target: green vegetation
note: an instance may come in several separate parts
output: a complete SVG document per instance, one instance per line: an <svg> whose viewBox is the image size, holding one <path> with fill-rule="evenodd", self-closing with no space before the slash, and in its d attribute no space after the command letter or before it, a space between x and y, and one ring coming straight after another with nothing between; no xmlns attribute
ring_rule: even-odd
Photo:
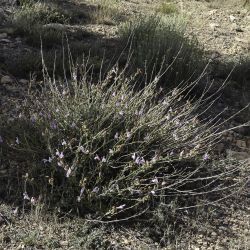
<svg viewBox="0 0 250 250"><path fill-rule="evenodd" d="M95 4L97 4L97 8L91 13L91 17L90 17L93 23L104 24L113 24L117 23L122 20L122 14L120 10L120 0L104 0L100 1L94 1Z"/></svg>
<svg viewBox="0 0 250 250"><path fill-rule="evenodd" d="M173 212L184 207L193 206L206 203L206 192L216 194L220 197L224 192L230 192L229 187L235 184L231 175L236 173L234 164L229 162L210 162L210 151L219 134L215 133L211 122L201 124L198 119L198 110L203 106L202 99L193 104L185 100L183 95L185 88L172 90L167 96L162 98L156 87L158 82L157 78L148 83L143 90L135 92L132 83L136 76L132 75L128 78L115 67L110 71L104 79L95 84L88 76L89 68L83 64L79 69L71 66L72 78L66 82L45 78L45 85L38 94L33 93L23 109L22 114L7 125L4 121L1 126L2 136L5 143L1 146L4 160L14 157L20 161L24 161L28 164L23 170L20 190L28 202L39 197L45 203L68 210L72 209L81 213L93 213L93 219L101 220L127 220L162 209L164 214L171 207ZM233 169L229 172L224 170L225 165ZM187 195L193 190L199 190L192 196Z"/></svg>
<svg viewBox="0 0 250 250"><path fill-rule="evenodd" d="M178 12L178 8L177 7L174 3L168 2L163 2L157 7L156 11L161 13L164 14L173 14Z"/></svg>
<svg viewBox="0 0 250 250"><path fill-rule="evenodd" d="M0 115L0 248L9 249L41 248L50 249L161 249L197 249L196 244L190 243L191 237L203 234L209 241L213 240L209 230L212 226L221 230L217 222L225 210L235 212L233 204L245 199L249 168L248 162L223 157L225 148L217 150L217 143L224 139L223 134L235 129L226 129L229 120L215 110L210 111L223 89L225 95L228 86L224 83L217 89L209 83L212 75L225 80L235 64L231 62L208 65L204 52L195 38L188 35L185 20L179 14L176 1L160 1L149 10L149 1L143 3L148 12L139 14L136 5L141 1L132 1L132 10L123 8L124 1L118 0L58 1L20 0L20 6L16 6L11 22L14 32L10 35L4 31L0 43L4 45L1 51L8 53L20 45L24 46L8 57L1 56L0 87L4 97L0 104L7 108ZM248 102L249 82L249 58L240 61L230 77L242 92L242 98L239 103ZM237 242L225 242L226 249L244 249L247 241L244 234ZM124 17L130 15L134 17L126 22ZM219 243L214 243L213 248L220 249ZM33 78L29 85L25 79L29 77ZM247 145L248 141L240 141L240 145ZM202 242L199 247L209 248ZM17 85L10 83L15 77ZM4 75L7 83L1 83ZM19 95L19 83L22 87Z"/></svg>
<svg viewBox="0 0 250 250"><path fill-rule="evenodd" d="M133 52L132 64L133 62L132 68L137 69L146 70L148 77L153 77L159 73L163 74L162 79L161 77L162 86L168 88L176 85L182 81L189 80L198 76L204 68L203 54L202 50L198 47L197 41L193 38L188 38L184 35L185 29L185 21L179 17L170 17L150 16L148 17L143 17L127 22L120 27L119 33L124 45L129 39L130 43L129 49Z"/></svg>
<svg viewBox="0 0 250 250"><path fill-rule="evenodd" d="M23 4L13 15L12 24L15 29L15 33L23 36L27 37L27 41L30 45L35 46L41 46L41 38L44 45L50 47L61 42L62 38L62 31L52 30L45 27L46 24L53 23L66 23L70 20L66 15L51 5L48 5L44 3L38 2L34 2L28 1Z"/></svg>

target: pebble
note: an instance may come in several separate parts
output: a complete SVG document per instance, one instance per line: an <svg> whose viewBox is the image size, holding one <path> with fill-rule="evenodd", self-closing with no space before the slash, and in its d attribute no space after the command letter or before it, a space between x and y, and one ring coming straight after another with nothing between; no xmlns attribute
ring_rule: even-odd
<svg viewBox="0 0 250 250"><path fill-rule="evenodd" d="M241 140L236 140L236 146L240 148L246 148L247 146L245 141Z"/></svg>
<svg viewBox="0 0 250 250"><path fill-rule="evenodd" d="M250 154L246 152L239 152L231 150L227 150L226 153L227 151L227 156L231 158L235 158L237 160L250 160Z"/></svg>
<svg viewBox="0 0 250 250"><path fill-rule="evenodd" d="M6 37L8 36L7 33L0 33L0 39L8 38Z"/></svg>
<svg viewBox="0 0 250 250"><path fill-rule="evenodd" d="M10 43L12 42L8 39L1 39L0 42L3 43Z"/></svg>
<svg viewBox="0 0 250 250"><path fill-rule="evenodd" d="M236 17L232 15L230 15L229 18L231 22L234 22L236 19Z"/></svg>
<svg viewBox="0 0 250 250"><path fill-rule="evenodd" d="M13 82L13 79L11 77L7 76L3 76L1 79L1 84L8 84Z"/></svg>

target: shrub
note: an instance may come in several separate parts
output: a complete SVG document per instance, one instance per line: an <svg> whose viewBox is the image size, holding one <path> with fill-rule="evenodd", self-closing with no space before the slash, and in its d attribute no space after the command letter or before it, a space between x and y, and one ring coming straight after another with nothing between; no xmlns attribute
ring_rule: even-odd
<svg viewBox="0 0 250 250"><path fill-rule="evenodd" d="M91 16L92 22L99 24L114 24L118 22L122 19L122 15L119 6L119 0L105 0L101 1L97 1L98 4L96 9L92 11Z"/></svg>
<svg viewBox="0 0 250 250"><path fill-rule="evenodd" d="M18 171L13 168L14 164L9 165L10 176L9 183L14 177L16 186L18 176L22 173L22 177L19 181L25 200L35 203L38 198L48 204L67 209L78 209L83 213L92 213L92 217L101 220L131 219L146 212L151 213L160 206L166 210L181 209L207 203L206 195L211 193L214 200L218 199L218 194L223 193L229 194L229 189L236 184L231 182L231 177L239 168L230 168L230 161L225 164L210 162L210 151L220 134L216 132L218 124L212 125L212 120L201 123L198 118L197 110L202 110L203 101L199 100L192 104L184 99L183 92L185 88L172 90L167 96L163 97L156 87L158 78L150 82L144 89L135 92L132 82L136 75L125 77L124 70L119 73L115 66L103 80L100 74L100 81L94 84L92 76L87 73L92 71L85 64L77 72L77 68L71 67L72 79L58 82L46 77L41 91L32 94L18 113L9 119L1 119L1 137L0 152L2 153L3 165L15 161L19 163Z"/></svg>
<svg viewBox="0 0 250 250"><path fill-rule="evenodd" d="M55 30L44 27L45 24L52 23L66 23L70 20L66 15L58 10L52 6L43 3L37 2L26 2L13 14L12 23L15 29L15 33L27 37L27 42L33 46L40 46L41 42L41 37L44 42L44 46L53 47L55 43L57 44L61 41L62 35L62 31Z"/></svg>
<svg viewBox="0 0 250 250"><path fill-rule="evenodd" d="M24 33L32 31L34 25L41 25L49 23L64 23L68 21L67 17L62 13L57 11L56 9L49 5L42 3L39 2L35 3L31 3L22 5L13 15L13 25L17 28L17 32Z"/></svg>
<svg viewBox="0 0 250 250"><path fill-rule="evenodd" d="M156 10L156 11L161 13L164 14L170 14L177 13L178 11L178 10L175 4L166 2L164 2L160 4Z"/></svg>
<svg viewBox="0 0 250 250"><path fill-rule="evenodd" d="M185 35L185 24L183 20L178 17L170 17L151 16L147 17L142 17L139 19L128 22L121 26L119 30L119 34L124 44L129 42L129 47L133 53L132 64L132 68L139 68L143 70L145 67L149 79L160 72L163 74L161 81L161 85L168 88L182 81L191 80L198 76L204 68L203 52L198 46L197 41L193 38L188 39Z"/></svg>

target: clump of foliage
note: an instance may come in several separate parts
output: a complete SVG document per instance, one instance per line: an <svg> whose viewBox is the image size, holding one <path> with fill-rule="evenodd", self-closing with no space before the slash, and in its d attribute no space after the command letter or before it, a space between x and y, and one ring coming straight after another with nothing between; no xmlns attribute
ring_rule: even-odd
<svg viewBox="0 0 250 250"><path fill-rule="evenodd" d="M211 193L214 200L218 199L219 194L229 194L233 187L237 186L234 175L240 168L230 162L211 162L210 150L219 137L219 124L213 124L213 119L200 122L199 117L204 102L201 98L192 104L183 96L187 87L175 88L164 97L157 87L158 77L154 78L144 89L135 90L133 86L136 75L126 76L125 69L120 71L116 66L104 77L100 74L99 80L95 81L90 74L92 69L83 64L80 68L71 66L71 79L57 81L49 77L44 69L45 79L40 91L33 93L18 113L1 124L1 139L0 150L5 164L9 164L10 160L18 160L19 166L14 175L10 175L9 183L18 176L21 171L22 177L19 181L24 200L34 204L38 201L65 209L71 209L90 214L92 219L113 221L127 220L140 216L145 213L151 214L160 208L168 212L209 203L207 195ZM8 170L14 169L12 164Z"/></svg>
<svg viewBox="0 0 250 250"><path fill-rule="evenodd" d="M32 45L36 45L41 42L42 37L44 44L48 43L48 46L52 46L56 41L57 45L60 40L61 42L62 32L48 29L43 25L50 23L66 23L69 21L69 17L67 15L51 5L39 2L27 1L22 4L20 8L19 8L14 12L12 20L12 25L14 26L16 34L22 35L27 37L27 41Z"/></svg>
<svg viewBox="0 0 250 250"><path fill-rule="evenodd" d="M198 76L204 68L203 52L199 47L195 38L187 38L185 35L185 21L179 17L170 17L150 16L148 17L141 17L135 20L126 23L121 26L119 30L120 36L125 45L129 42L128 48L133 52L132 63L132 68L139 68L143 70L145 67L149 79L160 71L162 74L161 85L168 88L182 81L191 80Z"/></svg>
<svg viewBox="0 0 250 250"><path fill-rule="evenodd" d="M100 24L114 24L118 22L122 19L122 14L120 10L119 0L105 0L101 1L95 1L97 4L97 8L91 12L91 17L92 22Z"/></svg>
<svg viewBox="0 0 250 250"><path fill-rule="evenodd" d="M168 2L163 2L157 7L156 11L157 9L157 12L159 12L163 14L173 14L178 12L178 8L177 7L174 3Z"/></svg>

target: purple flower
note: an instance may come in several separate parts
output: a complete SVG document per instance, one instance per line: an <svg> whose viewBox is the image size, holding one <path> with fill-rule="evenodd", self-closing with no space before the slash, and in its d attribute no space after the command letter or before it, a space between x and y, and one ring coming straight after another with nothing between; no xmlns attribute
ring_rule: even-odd
<svg viewBox="0 0 250 250"><path fill-rule="evenodd" d="M32 205L36 205L37 200L33 197L31 197L31 203Z"/></svg>
<svg viewBox="0 0 250 250"><path fill-rule="evenodd" d="M118 139L119 137L119 133L117 131L114 137L114 139Z"/></svg>
<svg viewBox="0 0 250 250"><path fill-rule="evenodd" d="M76 127L76 123L74 122L72 122L71 127L71 128L75 128Z"/></svg>
<svg viewBox="0 0 250 250"><path fill-rule="evenodd" d="M153 183L156 184L160 183L159 182L157 177L156 177L150 181Z"/></svg>
<svg viewBox="0 0 250 250"><path fill-rule="evenodd" d="M63 160L64 156L63 152L59 152L57 149L56 154L61 160L62 158Z"/></svg>
<svg viewBox="0 0 250 250"><path fill-rule="evenodd" d="M137 154L133 153L132 158L134 161L136 159L136 155Z"/></svg>
<svg viewBox="0 0 250 250"><path fill-rule="evenodd" d="M115 208L118 210L121 210L125 208L125 206L127 205L123 204Z"/></svg>
<svg viewBox="0 0 250 250"><path fill-rule="evenodd" d="M15 142L17 143L15 144L20 144L19 138L17 136Z"/></svg>
<svg viewBox="0 0 250 250"><path fill-rule="evenodd" d="M61 167L63 166L63 162L62 161L58 161L57 164L60 168Z"/></svg>
<svg viewBox="0 0 250 250"><path fill-rule="evenodd" d="M69 178L72 172L72 168L69 168L66 173L66 177Z"/></svg>
<svg viewBox="0 0 250 250"><path fill-rule="evenodd" d="M28 192L24 192L23 195L23 199L26 200L30 200L30 198L27 193Z"/></svg>
<svg viewBox="0 0 250 250"><path fill-rule="evenodd" d="M48 162L51 163L53 159L54 158L50 157L47 159L42 159L42 160L44 164Z"/></svg>
<svg viewBox="0 0 250 250"><path fill-rule="evenodd" d="M203 160L206 161L210 159L210 157L208 153L205 153L204 157L203 155Z"/></svg>
<svg viewBox="0 0 250 250"><path fill-rule="evenodd" d="M100 157L96 154L96 157L95 155L94 160L101 161Z"/></svg>
<svg viewBox="0 0 250 250"><path fill-rule="evenodd" d="M65 145L67 145L66 141L64 139L62 142L63 147Z"/></svg>
<svg viewBox="0 0 250 250"><path fill-rule="evenodd" d="M94 193L98 193L99 191L99 189L100 188L96 187L91 191Z"/></svg>
<svg viewBox="0 0 250 250"><path fill-rule="evenodd" d="M126 137L129 138L131 137L131 132L127 131L126 133Z"/></svg>
<svg viewBox="0 0 250 250"><path fill-rule="evenodd" d="M3 143L3 139L1 135L0 138L0 144Z"/></svg>
<svg viewBox="0 0 250 250"><path fill-rule="evenodd" d="M119 115L123 116L124 115L124 111L120 110L122 111L119 111Z"/></svg>
<svg viewBox="0 0 250 250"><path fill-rule="evenodd" d="M141 165L145 164L145 161L143 157L139 157L139 156L135 159L135 163L139 165Z"/></svg>
<svg viewBox="0 0 250 250"><path fill-rule="evenodd" d="M50 125L52 129L57 129L57 123L54 121L52 121Z"/></svg>
<svg viewBox="0 0 250 250"><path fill-rule="evenodd" d="M36 122L36 118L35 115L32 115L30 119L33 124Z"/></svg>
<svg viewBox="0 0 250 250"><path fill-rule="evenodd" d="M101 161L104 163L107 162L107 159L104 157L103 156Z"/></svg>

